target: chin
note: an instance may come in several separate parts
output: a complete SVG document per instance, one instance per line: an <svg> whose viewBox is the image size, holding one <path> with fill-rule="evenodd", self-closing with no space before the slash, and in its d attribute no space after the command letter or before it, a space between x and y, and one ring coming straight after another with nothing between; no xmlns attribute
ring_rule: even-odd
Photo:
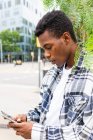
<svg viewBox="0 0 93 140"><path fill-rule="evenodd" d="M57 64L56 63L57 67L61 67L65 64Z"/></svg>

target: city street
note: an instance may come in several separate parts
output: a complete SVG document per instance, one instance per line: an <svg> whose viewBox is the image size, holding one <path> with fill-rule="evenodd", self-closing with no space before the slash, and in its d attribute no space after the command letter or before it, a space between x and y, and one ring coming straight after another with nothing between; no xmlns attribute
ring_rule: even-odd
<svg viewBox="0 0 93 140"><path fill-rule="evenodd" d="M39 74L38 63L34 63L28 62L30 63L23 63L22 65L18 65L16 66L13 64L0 64L0 111L2 110L9 114L14 116L14 115L22 113L27 113L28 110L36 106L40 99L39 93L40 89L38 85L39 85ZM0 114L0 139L5 140L23 140L23 138L19 136L16 136L14 131L11 129L1 128L5 126L2 126L2 124L5 124L9 121L3 119ZM42 70L43 66L41 63L41 71L40 73L41 77L41 81L42 79Z"/></svg>

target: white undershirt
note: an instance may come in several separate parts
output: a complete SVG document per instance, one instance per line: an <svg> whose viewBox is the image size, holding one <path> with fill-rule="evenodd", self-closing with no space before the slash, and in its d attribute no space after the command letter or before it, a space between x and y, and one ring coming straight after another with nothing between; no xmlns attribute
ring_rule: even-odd
<svg viewBox="0 0 93 140"><path fill-rule="evenodd" d="M55 125L59 126L60 124L59 119L60 111L62 107L63 102L64 90L68 77L71 72L71 69L67 69L63 68L63 73L60 81L55 90L53 94L53 99L52 97L51 103L49 109L49 110L46 115L46 118L45 125Z"/></svg>

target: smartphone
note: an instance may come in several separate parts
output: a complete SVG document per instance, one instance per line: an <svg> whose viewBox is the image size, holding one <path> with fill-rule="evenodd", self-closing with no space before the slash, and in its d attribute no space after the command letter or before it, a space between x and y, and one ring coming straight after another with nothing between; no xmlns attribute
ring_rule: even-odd
<svg viewBox="0 0 93 140"><path fill-rule="evenodd" d="M13 120L13 117L2 111L1 112L2 116L6 119L7 119L11 122L15 123L17 121Z"/></svg>

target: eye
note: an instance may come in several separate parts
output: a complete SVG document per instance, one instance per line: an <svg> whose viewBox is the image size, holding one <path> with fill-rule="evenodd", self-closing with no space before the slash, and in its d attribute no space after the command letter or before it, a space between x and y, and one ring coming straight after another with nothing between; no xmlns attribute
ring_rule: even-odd
<svg viewBox="0 0 93 140"><path fill-rule="evenodd" d="M47 45L45 49L50 50L51 50L52 46L48 45Z"/></svg>

